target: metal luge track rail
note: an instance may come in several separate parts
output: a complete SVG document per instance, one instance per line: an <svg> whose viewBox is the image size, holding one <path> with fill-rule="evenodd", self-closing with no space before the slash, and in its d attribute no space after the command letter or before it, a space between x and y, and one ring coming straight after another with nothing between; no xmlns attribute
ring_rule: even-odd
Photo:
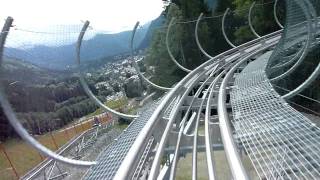
<svg viewBox="0 0 320 180"><path fill-rule="evenodd" d="M114 178L117 179L124 179L130 177L140 156L133 157L134 152L138 152L139 149L144 149L146 144L145 140L157 133L156 143L152 160L150 160L151 166L145 167L150 174L147 175L148 179L166 178L173 179L175 178L177 163L179 161L181 149L187 149L182 146L191 146L193 156L192 175L193 179L197 179L197 152L201 151L198 147L204 145L207 153L211 155L212 144L210 138L210 127L209 117L207 117L206 128L206 136L199 136L197 129L199 125L201 110L205 104L209 107L212 99L218 99L219 118L220 129L229 165L234 179L248 179L246 171L242 164L238 149L239 144L236 144L233 134L227 115L226 106L226 91L227 85L232 78L234 72L247 61L258 56L262 53L275 46L279 39L281 31L279 31L259 38L251 42L241 45L211 59L191 72L175 86L172 90L168 92L163 100L149 119L148 126L143 129L147 131L141 132L121 165L119 170ZM192 88L196 88L198 91L190 96L199 98L197 93L202 92L202 97L199 102L198 110L194 110L190 119L186 118L189 110L193 105L193 101L189 103L189 107L185 113L181 116L181 106L190 93ZM212 162L212 157L208 154L207 161L208 169L210 180L215 178L214 166ZM217 92L213 93L207 98L208 92L215 86L220 86L219 97ZM170 146L172 142L175 147L175 151L166 152L166 146ZM257 81L261 80L261 76L244 83L250 85ZM188 129L194 129L192 133L188 135L184 133L186 126L187 123ZM166 107L169 107L171 113L164 118L162 113L167 112ZM168 156L167 165L160 162L164 156ZM190 136L193 141L187 140L182 141L184 136ZM306 164L300 164L304 167L310 166L311 162L306 162ZM260 175L258 168L254 165L259 177L268 177ZM200 137L204 138L206 142L198 143ZM211 76L215 77L219 75L215 80L208 81ZM222 83L212 84L217 81L218 83L219 78ZM297 160L302 163L301 157ZM202 90L204 84L208 85ZM301 34L305 31L297 31ZM281 155L286 151L280 151ZM160 136L158 131L162 132ZM305 176L307 177L315 177L314 176ZM277 103L273 105L276 107Z"/></svg>
<svg viewBox="0 0 320 180"><path fill-rule="evenodd" d="M169 40L170 28L173 24L174 18L170 21L166 36L166 45L169 56L179 68L189 73L172 88L162 87L152 82L141 73L134 57L133 39L139 23L135 25L131 39L131 47L132 63L140 78L153 87L167 91L161 99L145 106L137 116L126 115L106 108L105 109L121 117L134 119L118 138L102 152L94 162L78 161L63 157L45 148L32 138L28 134L14 115L11 107L0 91L0 100L12 124L21 136L31 144L54 160L80 166L92 166L83 179L175 179L179 168L179 160L188 153L192 154L190 172L193 180L199 179L199 154L203 153L206 157L206 169L210 180L217 179L217 175L214 150L222 150L226 157L226 163L230 169L229 173L232 179L246 180L251 178L251 174L245 165L242 150L250 161L255 174L260 179L320 179L320 129L301 113L290 106L285 100L304 90L320 73L320 63L306 79L297 88L282 96L275 91L278 82L295 73L308 56L312 49L319 46L318 16L313 6L314 1L302 1L294 0L288 2L288 21L283 29L261 37L255 30L251 21L254 2L249 9L249 26L256 39L236 47L228 38L224 29L225 22L229 9L226 10L222 19L222 34L232 48L214 57L207 53L202 47L198 38L198 30L202 14L198 18L194 32L197 44L201 52L209 59L204 63L192 70L186 68L179 64L171 52ZM80 50L82 39L89 24L88 20L80 32L76 49L78 66L80 64ZM98 100L93 93L88 93L89 89L82 76L80 76L81 83L90 97L99 104ZM278 25L282 27L276 13L277 0L273 7L275 19ZM1 36L0 43L0 53L6 36ZM291 22L293 18L299 19Z"/></svg>
<svg viewBox="0 0 320 180"><path fill-rule="evenodd" d="M147 122L143 129L143 133L140 133L139 135L136 142L142 142L143 144L140 143L136 144L134 143L132 147L135 152L130 155L126 156L126 158L129 157L128 164L127 163L128 168L124 168L127 172L123 172L126 174L134 171L129 167L134 167L133 164L137 162L136 160L138 156L135 154L139 154L141 146L145 145L145 140L152 135L151 131L152 131L154 127L162 123L158 123L160 118L162 119L164 110L172 97L181 96L176 92L185 90L185 88L192 88L185 86L193 81L198 81L198 79L204 78L206 74L199 76L201 74L202 68L207 71L209 67L215 64L218 64L222 62L221 58L226 55L239 51L248 45L252 45L262 39L252 41L243 45L238 47L237 49L233 49L222 54L216 57L205 63L196 70L189 74L188 76L178 83L178 86L172 89L164 98L164 103L160 103L154 114L152 114L151 120ZM91 166L97 164L94 162L80 161L63 157L53 152L46 148L33 138L29 134L18 120L13 110L4 93L1 91L1 103L5 112L10 122L15 129L18 133L24 140L28 142L39 151L49 157L62 162L71 164L75 166ZM77 56L76 59L78 65L80 62L80 50L82 39L87 28L90 22L86 21L78 37L78 40L76 46L76 52ZM3 30L7 33L1 33L1 47L3 47L5 40L5 36L9 31L7 30ZM81 83L85 89L89 89L81 76L80 77ZM279 31L270 35L271 36L279 34ZM92 99L100 104L96 97ZM114 112L113 113L118 115L122 117L120 113ZM88 93L90 97L95 97L90 93ZM195 75L198 75L199 77L195 79ZM9 29L8 25L4 27ZM2 53L3 48L0 48ZM109 109L106 108L106 110L111 110ZM137 146L137 148L134 147Z"/></svg>
<svg viewBox="0 0 320 180"><path fill-rule="evenodd" d="M132 172L135 171L135 163L140 160L139 153L133 153L145 148L146 140L150 138L153 133L158 134L153 131L164 132L160 137L165 137L172 136L171 131L174 129L184 128L184 126L178 125L186 120L174 118L179 111L181 103L188 93L183 92L189 92L191 88L192 88L211 73L202 72L207 67L214 67L214 64L221 64L223 68L216 69L211 75L213 75L224 69L225 59L228 59L229 65L236 61L242 57L250 58L261 51L269 48L277 42L282 31L277 31L279 32L272 33L255 40L239 46L213 58L191 72L173 88L175 89L168 92L154 112L146 125L140 133L122 163L114 178L117 179L124 179L132 176ZM156 146L155 154L150 171L149 178L154 179L160 174L160 166L159 162L160 158L165 153L164 148L167 141L166 138L159 142L161 143ZM173 112L171 112L169 117L163 119L164 112L167 112L167 106L170 108L174 107ZM247 52L245 51L246 47L251 48L251 50ZM195 122L200 120L197 118L193 118ZM194 129L196 123L191 123ZM166 172L169 176L170 169ZM172 101L176 101L175 105L173 105ZM205 88L207 92L210 88ZM177 159L180 157L172 156ZM149 122L151 126L147 126ZM196 132L192 135L195 136Z"/></svg>
<svg viewBox="0 0 320 180"><path fill-rule="evenodd" d="M134 119L133 121L116 140L101 153L97 159L98 163L97 165L92 167L88 172L85 177L85 179L113 179L114 175L118 169L123 159L127 154L133 142L135 141L138 134L144 126L150 117L159 102L153 102L141 110L141 113L139 117Z"/></svg>
<svg viewBox="0 0 320 180"><path fill-rule="evenodd" d="M55 152L61 155L69 155L69 156L78 158L82 156L78 153L82 150L78 147L82 145L82 149L86 148L92 145L96 139L97 135L101 133L100 131L104 129L110 128L111 124L107 124L101 127L96 127L89 129L88 130L73 138L67 143L61 147ZM43 161L36 166L23 176L22 175L21 179L26 180L30 180L35 179L44 173L44 177L51 179L53 177L49 175L48 175L46 171L51 167L52 169L57 163L54 159L50 159L48 158ZM68 176L68 172L63 172L65 173L59 175L63 176L61 177ZM69 152L73 150L76 152ZM84 141L84 139L88 140ZM51 172L52 174L52 170L51 168Z"/></svg>
<svg viewBox="0 0 320 180"><path fill-rule="evenodd" d="M181 139L183 134L183 132L187 123L186 122L188 118L188 114L190 113L192 104L194 103L195 98L199 96L202 91L203 93L205 82L209 81L212 77L213 76L209 76L199 88L193 97L189 107L186 112L179 125L180 127L180 128L176 145L175 150L175 154L178 154L179 152ZM179 156L174 156L173 161L172 159L172 164L170 176L170 179L174 179L175 178L176 168ZM193 119L189 119L189 121L193 121ZM199 111L197 114L199 115ZM202 101L203 103L203 100Z"/></svg>

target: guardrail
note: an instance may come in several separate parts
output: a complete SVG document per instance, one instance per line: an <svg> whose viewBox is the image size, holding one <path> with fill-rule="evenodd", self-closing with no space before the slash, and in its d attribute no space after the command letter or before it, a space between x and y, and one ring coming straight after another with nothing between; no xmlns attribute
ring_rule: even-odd
<svg viewBox="0 0 320 180"><path fill-rule="evenodd" d="M20 178L27 180L35 178L35 177L43 171L51 164L55 162L55 160L53 159L47 158L23 176ZM69 150L73 147L80 141L82 137L89 133L89 132L93 130L93 128L88 130L87 130L79 135L73 138L60 148L54 153L56 153L60 155L68 150Z"/></svg>
<svg viewBox="0 0 320 180"><path fill-rule="evenodd" d="M91 128L85 131L78 135L79 136L74 137L56 151L54 152L60 155L65 154L69 152L74 148L78 146L82 143L83 139L84 138L88 137L94 133L99 133L99 131L100 131L107 128L112 124L110 123L106 123L108 124L103 124L101 127L99 126ZM23 176L22 175L21 179L29 180L33 179L38 176L41 172L45 171L49 166L56 162L55 160L50 158L46 158L45 160L40 163Z"/></svg>
<svg viewBox="0 0 320 180"><path fill-rule="evenodd" d="M206 105L205 134L205 139L209 176L210 180L215 178L214 167L211 156L210 133L209 121L211 104L210 100L214 93L213 90L215 86L219 86L219 90L216 107L218 108L219 124L221 135L227 155L227 159L234 179L248 179L239 156L238 150L234 141L227 112L226 93L228 84L231 80L234 73L243 63L271 48L279 41L282 30L264 36L260 36L253 27L251 21L251 15L255 2L250 6L249 15L249 25L254 35L259 38L236 47L228 39L224 31L224 21L229 9L224 13L222 24L222 32L227 41L233 48L214 57L210 56L202 47L199 41L197 31L202 14L198 18L195 31L197 45L203 54L207 56L209 60L193 70L187 69L179 64L173 56L168 45L168 36L173 20L170 22L167 33L166 40L167 49L172 60L183 70L190 73L172 88L169 88L156 85L143 76L137 67L136 63L133 58L133 64L141 77L147 82L158 89L165 90L169 90L160 103L138 136L127 154L114 178L121 179L132 177L137 170L137 165L142 163L141 156L145 156L146 145L150 147L150 139L154 140L158 142L149 175L149 179L155 179L159 176L161 163L161 159L164 153L170 134L174 128L179 129L177 137L177 143L175 149L175 156L169 158L173 163L171 169L170 179L175 179L175 170L178 159L179 148L183 129L187 120L187 116L193 104L194 99L199 97L199 92L203 94L198 111L194 113L190 119L195 125L194 133L189 136L193 136L193 160L192 175L193 179L197 179L197 161L198 129L201 112ZM57 160L67 163L80 166L88 166L95 165L96 162L75 161L59 156L77 141L79 137L71 140L70 144L63 146L61 151L53 152L43 147L28 135L17 121L4 97L0 97L2 100L1 102L11 122L21 136L40 151ZM311 37L310 33L312 26L311 22L312 18L306 14L308 31L308 39L304 47L298 52L294 59L299 57L298 63L292 67L298 66L302 61L311 45L309 41ZM177 119L177 115L185 100L194 87L200 83L201 80L203 82L194 95L186 113L181 121ZM83 77L80 78L81 83L90 97L108 111L124 118L134 118L139 116L130 116L113 111L103 105L92 93L84 81ZM84 25L79 37L77 45L77 56L78 64L80 64L80 52L81 42L89 22L87 21ZM33 174L37 174L42 169L55 161L50 159L43 162L42 166L35 170ZM320 72L320 64L311 78L301 86L307 86ZM163 131L159 137L155 137L155 131L160 123L163 125ZM133 42L134 34L139 23L136 23L131 40L131 48L133 56ZM170 115L165 119L164 116L168 106L174 108L170 111ZM276 1L274 7L274 15L277 23L281 28L282 26L276 16ZM295 33L294 37L300 35L300 33ZM4 42L2 38L0 41L2 46ZM83 137L87 133L83 133L79 136ZM297 26L305 24L303 22L296 25ZM173 100L177 102L172 106ZM297 32L301 29L298 26ZM207 82L209 86L205 88ZM6 25L4 29L9 27Z"/></svg>
<svg viewBox="0 0 320 180"><path fill-rule="evenodd" d="M209 60L201 65L191 72L175 86L172 90L167 93L151 117L146 125L140 133L133 145L130 149L130 151L125 158L118 171L114 178L117 179L124 179L131 176L135 166L138 161L140 154L141 149L144 149L144 146L151 135L155 127L159 121L161 121L163 113L165 110L167 105L172 101L169 101L182 92L182 89L188 81L189 81L195 76L197 76L198 81L204 77L204 71L206 67L210 66L224 62L227 57L239 58L239 54L243 53L247 49L254 46L262 43L265 47L267 40L275 39L277 41L280 37L282 30L280 30L275 32L261 37L241 45L235 48L229 50ZM155 157L154 163L151 169L150 174L150 179L156 178L159 171L159 161L162 154L160 149ZM158 148L162 147L163 148L166 141L168 132L171 128L173 121L172 117L168 122L163 138ZM189 88L193 86L190 86L186 88Z"/></svg>

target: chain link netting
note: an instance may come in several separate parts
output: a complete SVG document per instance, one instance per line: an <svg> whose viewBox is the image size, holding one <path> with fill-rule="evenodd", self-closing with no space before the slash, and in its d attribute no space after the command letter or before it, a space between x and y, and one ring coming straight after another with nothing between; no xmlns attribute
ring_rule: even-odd
<svg viewBox="0 0 320 180"><path fill-rule="evenodd" d="M268 64L267 73L272 83L279 93L281 93L285 97L290 95L291 99L287 101L294 106L309 113L315 114L319 115L320 104L319 101L320 97L319 90L319 71L320 55L319 51L320 47L319 42L319 21L320 7L318 1L311 0L299 1L294 0L290 1L286 1L286 8L287 10L285 27L280 41L274 50ZM290 94L293 94L292 98Z"/></svg>

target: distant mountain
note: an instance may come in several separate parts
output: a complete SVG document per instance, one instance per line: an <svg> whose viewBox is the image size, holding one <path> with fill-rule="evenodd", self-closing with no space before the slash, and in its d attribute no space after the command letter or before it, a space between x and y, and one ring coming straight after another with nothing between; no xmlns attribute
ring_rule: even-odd
<svg viewBox="0 0 320 180"><path fill-rule="evenodd" d="M9 82L7 83L17 82L25 84L33 85L38 84L47 84L48 82L55 81L55 80L70 76L70 72L64 71L57 71L44 68L38 66L22 60L4 58L2 66L2 70L0 74L0 79L4 82Z"/></svg>
<svg viewBox="0 0 320 180"><path fill-rule="evenodd" d="M44 67L51 69L67 69L68 67L76 65L75 55L75 43L71 44L59 46L55 46L37 45L27 49L13 48L5 48L5 56L11 57L15 59L21 59L32 63L39 66ZM125 31L120 33L112 34L97 34L92 38L88 40L84 40L82 44L81 51L81 61L90 61L99 59L104 57L108 57L116 55L130 52L129 45L132 31ZM139 33L136 34L134 44L135 42L135 47L140 47L139 45L142 41L146 41L145 37L149 28L150 22L139 29Z"/></svg>
<svg viewBox="0 0 320 180"><path fill-rule="evenodd" d="M98 34L93 38L84 42L82 45L81 56L82 59L86 60L90 60L102 58L104 57L116 55L130 52L130 42L132 34L132 31L127 31L116 34ZM136 47L138 47L144 39L148 31L148 30L150 23L149 23L147 28L143 28L139 29L138 33L135 34L134 45Z"/></svg>
<svg viewBox="0 0 320 180"><path fill-rule="evenodd" d="M14 59L20 59L27 62L43 67L51 69L66 69L67 66L74 65L75 63L75 45L67 45L56 47L41 45L37 45L32 48L28 49L12 48L5 48L5 50L4 55Z"/></svg>

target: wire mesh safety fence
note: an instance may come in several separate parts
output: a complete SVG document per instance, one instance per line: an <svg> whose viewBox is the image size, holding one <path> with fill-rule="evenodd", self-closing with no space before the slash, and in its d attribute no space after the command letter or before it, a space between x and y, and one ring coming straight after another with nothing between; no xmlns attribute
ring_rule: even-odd
<svg viewBox="0 0 320 180"><path fill-rule="evenodd" d="M113 108L122 113L129 114L130 118L134 118L137 111L132 104L134 96L144 97L152 91L143 80L138 78L138 74L163 87L170 88L183 77L186 73L177 69L172 59L190 71L209 59L206 54L214 56L230 48L226 41L217 48L213 48L215 43L220 42L223 37L221 26L226 30L225 34L233 44L238 45L253 39L255 34L262 35L275 31L278 27L270 12L274 8L273 1L246 7L244 9L210 17L206 17L183 20L179 11L173 4L167 13L167 17L176 18L171 27L168 20L165 24L160 20L158 27L150 30L150 25L137 26L133 43L133 57L130 57L130 42L131 32L124 32L111 36L108 32L96 30L90 26L83 32L83 24L54 26L41 28L29 27L24 28L18 26L12 27L6 42L0 76L6 95L20 122L34 138L54 152L75 136L91 128L96 119L86 120L80 117L99 114L104 110L100 105ZM318 32L319 22L318 18L319 8L317 1L290 1L286 4L287 14L283 37L271 57L267 72L269 77L274 80L274 87L278 87L279 92L289 91L303 82L316 70L315 65L319 64L319 41ZM0 157L4 162L0 172L10 177L19 176L46 158L19 140L8 140L1 148L3 152ZM299 98L307 97L315 102L319 102L318 85L311 84L311 88L306 89ZM268 172L261 168L266 177L275 177L276 168L283 168L285 161L280 163ZM272 152L276 151L274 159L286 159L278 152L291 153L286 146L285 150L274 148ZM28 167L19 167L26 164L22 155L30 157ZM301 156L291 162L304 162L305 157ZM194 38L197 34L203 51L198 49L199 45ZM216 38L206 39L213 32L217 32ZM128 145L121 156L122 160L130 148ZM15 148L25 148L26 152L20 151L14 154ZM84 35L79 46L79 36L82 32ZM289 174L285 169L277 175ZM320 106L311 104L311 109L316 109ZM79 118L83 119L74 124L74 120ZM109 42L115 36L118 41ZM79 83L79 77L83 79L84 84ZM313 177L312 172L304 177ZM259 19L270 19L264 23ZM286 77L282 79L282 73L287 73ZM308 169L308 165L302 164L303 168ZM279 140L283 137L277 136L274 140ZM130 145L135 141L131 136ZM138 62L138 70L133 64ZM94 96L94 101L86 96ZM164 73L157 69L166 69ZM266 113L266 117L275 117ZM102 121L111 121L109 117ZM114 168L110 177L116 172ZM148 45L151 38L154 42ZM301 100L293 99L294 103ZM282 80L276 80L280 75ZM168 50L173 54L171 58ZM86 86L89 91L83 90ZM279 19L283 21L281 14ZM287 72L292 69L293 73ZM152 115L149 111L148 117ZM122 163L119 161L117 167ZM134 94L129 95L129 91Z"/></svg>
<svg viewBox="0 0 320 180"><path fill-rule="evenodd" d="M306 0L307 1L290 1L286 2L286 9L288 9L286 16L286 22L284 32L281 40L274 52L268 65L267 73L277 91L287 99L291 98L292 102L297 103L303 106L308 114L313 112L311 111L319 112L320 105L319 102L319 65L320 61L319 50L319 18L318 16L320 12L318 2Z"/></svg>
<svg viewBox="0 0 320 180"><path fill-rule="evenodd" d="M90 117L103 112L92 102L87 97L78 81L76 57L76 44L83 25L63 25L43 28L29 27L24 28L19 26L12 27L6 42L3 61L1 69L1 81L3 85L4 91L20 122L33 138L49 149L55 151L67 142L76 136L89 129L97 122ZM36 152L23 141L12 139L12 146L7 147L11 140L6 140L3 146L4 158L2 158L3 166L0 172L11 172L10 168L15 172L15 176L21 176L28 170L43 160L45 157ZM108 56L105 52L110 45L105 42L94 43L96 39L101 39L96 36L104 36L108 38L108 34L102 31L96 31L89 27L83 40L83 50L81 56L84 63L87 59L89 53L96 49L101 49L100 53L95 51L95 56L89 56L95 60L99 58ZM116 97L108 97L113 100L108 104L111 108L118 109L128 101L120 94L120 98ZM103 74L99 77L96 76L88 81L89 86L91 86L90 81L94 81L97 90L104 84L97 82L99 78L109 78ZM100 118L100 123L111 121L111 117L104 117L106 114ZM102 95L106 98L108 95L108 89L103 89L102 93L97 95ZM90 77L90 67L86 67L88 77ZM121 90L119 83L112 88ZM122 39L127 39L132 34L128 33ZM4 138L11 136L2 131ZM74 123L73 120L81 118L78 122ZM125 51L130 51L128 46ZM21 151L25 145L25 151ZM29 162L24 164L23 160ZM11 165L8 167L7 161ZM109 54L110 57L115 54ZM10 151L16 151L15 154Z"/></svg>
<svg viewBox="0 0 320 180"><path fill-rule="evenodd" d="M318 117L309 114L319 115L318 84L319 47L319 43L317 39L319 22L317 14L319 13L315 2L306 0L308 1L286 1L286 21L281 40L273 51L261 56L255 61L248 65L235 80L235 87L231 94L231 100L233 112L233 123L237 138L246 151L257 172L260 179L297 179L301 178L308 179L319 179L318 142L319 134ZM304 112L304 115L288 105L290 104L300 111ZM282 96L278 95L273 89L274 87ZM269 79L273 86L269 83Z"/></svg>
<svg viewBox="0 0 320 180"><path fill-rule="evenodd" d="M11 138L1 143L1 153L0 160L1 164L0 169L1 169L0 174L1 179L17 179L22 177L26 175L35 167L40 163L46 160L47 161L47 157L43 155L27 143L22 140L18 138ZM71 152L64 152L65 154L74 158L82 157L81 152L77 152L80 150L75 150L76 146L81 144L80 139L73 143L72 141L80 135L87 131L92 129L96 122L95 118L89 118L79 122L70 123L64 127L57 130L53 130L46 132L35 134L33 136L35 139L48 148L54 151L57 151L69 144L73 146L72 147ZM102 114L104 115L97 116L102 126L111 125L112 119L111 115L106 114ZM88 138L89 136L84 138Z"/></svg>

